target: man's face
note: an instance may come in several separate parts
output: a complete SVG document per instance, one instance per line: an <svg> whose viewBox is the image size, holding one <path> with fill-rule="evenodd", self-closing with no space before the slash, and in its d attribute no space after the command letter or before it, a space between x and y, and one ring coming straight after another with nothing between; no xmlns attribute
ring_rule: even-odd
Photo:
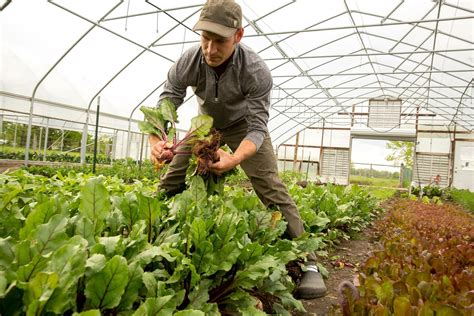
<svg viewBox="0 0 474 316"><path fill-rule="evenodd" d="M243 29L241 29L236 31L236 32L233 36L226 38L210 32L202 31L201 36L201 46L206 63L211 67L217 67L225 62L232 54L235 48L235 44L241 40L243 33Z"/></svg>

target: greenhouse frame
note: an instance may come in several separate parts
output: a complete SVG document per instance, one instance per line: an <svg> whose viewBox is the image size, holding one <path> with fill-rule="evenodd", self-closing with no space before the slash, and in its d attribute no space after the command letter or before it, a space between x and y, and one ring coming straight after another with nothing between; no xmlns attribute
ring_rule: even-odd
<svg viewBox="0 0 474 316"><path fill-rule="evenodd" d="M413 177L414 184L427 185L439 176L439 185L474 190L474 3L469 0L342 0L319 2L301 0L249 1L241 0L244 17L244 43L251 47L264 59L271 71L273 79L270 117L268 127L281 168L306 171L325 182L348 184L353 140L358 138L415 142ZM1 45L0 138L3 143L17 143L5 137L4 126L11 123L27 126L23 164L30 164L30 151L46 152L52 145L47 143L49 129L59 130L63 133L82 132L80 150L82 164L95 132L110 139L108 153L112 159L128 157L141 161L150 155L147 138L137 127L143 116L139 110L140 105L156 106L171 64L188 48L199 43L199 33L192 31L204 1L183 0L171 1L153 0L137 1L3 0L0 4ZM189 128L191 118L197 114L197 104L190 89L186 101L178 110L180 131L184 132ZM39 127L42 134L32 133L33 127Z"/></svg>

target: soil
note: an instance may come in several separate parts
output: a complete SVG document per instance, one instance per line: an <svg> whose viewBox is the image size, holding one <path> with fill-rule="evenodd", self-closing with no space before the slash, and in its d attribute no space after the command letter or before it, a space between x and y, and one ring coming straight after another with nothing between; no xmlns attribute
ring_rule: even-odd
<svg viewBox="0 0 474 316"><path fill-rule="evenodd" d="M338 307L338 286L343 281L349 281L353 283L357 282L357 278L359 271L358 267L363 264L370 255L372 251L376 249L376 243L372 237L372 231L369 227L355 239L342 241L338 246L330 250L327 258L321 258L320 263L328 270L329 275L325 282L328 291L326 297L308 300L302 300L304 306L307 312L302 314L297 314L298 316L303 315L319 316L328 315L331 308Z"/></svg>

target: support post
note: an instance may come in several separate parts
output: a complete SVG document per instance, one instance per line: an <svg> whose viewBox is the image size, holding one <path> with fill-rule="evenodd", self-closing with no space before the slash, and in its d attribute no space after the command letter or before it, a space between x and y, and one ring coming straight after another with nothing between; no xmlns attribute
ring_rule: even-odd
<svg viewBox="0 0 474 316"><path fill-rule="evenodd" d="M43 128L44 127L40 126L39 142L39 144L37 148L34 149L37 150L39 152L40 152L42 145L42 140Z"/></svg>
<svg viewBox="0 0 474 316"><path fill-rule="evenodd" d="M14 143L14 148L16 148L17 144L17 131L18 123L15 123L14 134L13 145Z"/></svg>
<svg viewBox="0 0 474 316"><path fill-rule="evenodd" d="M141 133L141 141L140 148L139 165L139 171L141 171L142 163L143 154L144 142L144 133Z"/></svg>
<svg viewBox="0 0 474 316"><path fill-rule="evenodd" d="M98 98L96 116L95 135L94 145L93 164L93 174L97 173L96 172L96 167L97 153L98 135L99 116L100 110L100 95Z"/></svg>
<svg viewBox="0 0 474 316"><path fill-rule="evenodd" d="M117 141L117 137L118 131L116 130L114 130L114 133L112 141L112 148L111 159L114 160L116 159L116 151Z"/></svg>
<svg viewBox="0 0 474 316"><path fill-rule="evenodd" d="M293 171L295 171L297 170L297 166L298 154L299 138L300 132L297 132L296 137L294 153L293 166Z"/></svg>
<svg viewBox="0 0 474 316"><path fill-rule="evenodd" d="M89 115L89 111L87 110L86 118L86 122L85 122L82 136L81 143L80 159L80 163L84 166L86 161L85 158L87 150L88 129L88 123Z"/></svg>
<svg viewBox="0 0 474 316"><path fill-rule="evenodd" d="M44 161L46 161L47 151L48 140L49 132L49 118L47 118L46 121L46 126L44 142L43 160Z"/></svg>
<svg viewBox="0 0 474 316"><path fill-rule="evenodd" d="M3 128L3 121L4 119L3 110L2 113L0 116L0 139L4 139L5 137L3 136L7 133L4 133Z"/></svg>
<svg viewBox="0 0 474 316"><path fill-rule="evenodd" d="M61 132L61 141L60 150L62 154L64 147L64 129L62 129Z"/></svg>

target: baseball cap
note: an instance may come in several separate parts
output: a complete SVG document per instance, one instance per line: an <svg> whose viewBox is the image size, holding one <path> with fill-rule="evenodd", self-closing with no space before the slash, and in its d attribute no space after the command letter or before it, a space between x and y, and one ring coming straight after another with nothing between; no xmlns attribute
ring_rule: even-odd
<svg viewBox="0 0 474 316"><path fill-rule="evenodd" d="M203 7L200 14L199 20L193 28L194 31L206 31L211 32L223 37L229 37L235 34L236 30L242 27L242 11L240 5L232 0L208 0Z"/></svg>

